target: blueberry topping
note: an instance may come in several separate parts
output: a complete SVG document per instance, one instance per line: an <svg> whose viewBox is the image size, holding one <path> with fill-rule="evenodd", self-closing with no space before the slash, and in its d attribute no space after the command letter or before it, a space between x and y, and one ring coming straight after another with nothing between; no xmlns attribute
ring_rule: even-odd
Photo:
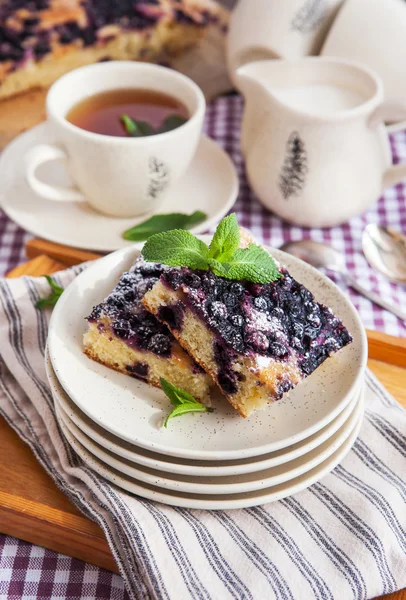
<svg viewBox="0 0 406 600"><path fill-rule="evenodd" d="M239 297L244 293L245 289L243 285L239 283L232 283L230 286L230 292L236 296Z"/></svg>
<svg viewBox="0 0 406 600"><path fill-rule="evenodd" d="M208 307L209 313L213 318L221 320L226 318L228 313L227 312L227 308L225 304L221 302L217 301L212 301L214 302L209 303Z"/></svg>
<svg viewBox="0 0 406 600"><path fill-rule="evenodd" d="M110 326L115 336L124 341L132 347L150 351L160 355L170 356L172 338L166 326L161 323L145 309L141 302L144 294L154 284L165 269L160 265L149 265L142 259L138 259L132 269L128 272L123 274L113 292L107 297L105 301L94 308L88 320L94 323L104 316L111 320ZM98 328L103 324L99 323Z"/></svg>
<svg viewBox="0 0 406 600"><path fill-rule="evenodd" d="M294 385L291 380L290 380L286 378L283 378L277 381L277 390L275 390L279 399L280 398L284 395L283 394L287 392L294 387Z"/></svg>
<svg viewBox="0 0 406 600"><path fill-rule="evenodd" d="M201 285L201 280L199 276L195 274L191 273L184 277L183 281L185 284L187 286L194 289L198 289Z"/></svg>
<svg viewBox="0 0 406 600"><path fill-rule="evenodd" d="M305 329L303 324L299 322L293 322L292 325L292 329L293 337L300 339L298 340L302 340L304 335Z"/></svg>
<svg viewBox="0 0 406 600"><path fill-rule="evenodd" d="M270 355L276 358L282 359L287 357L289 355L289 351L284 345L277 342L272 342L269 346L269 351Z"/></svg>
<svg viewBox="0 0 406 600"><path fill-rule="evenodd" d="M229 308L232 309L239 304L239 299L236 294L229 292L225 292L223 295L223 300L228 309Z"/></svg>
<svg viewBox="0 0 406 600"><path fill-rule="evenodd" d="M183 280L182 272L177 270L170 270L162 276L162 282L170 287L174 290L178 290Z"/></svg>
<svg viewBox="0 0 406 600"><path fill-rule="evenodd" d="M244 325L244 319L241 315L237 314L233 315L232 314L229 318L232 324L240 328Z"/></svg>
<svg viewBox="0 0 406 600"><path fill-rule="evenodd" d="M260 331L255 331L245 336L245 342L251 346L255 350L264 352L268 349L269 345L269 341L265 334Z"/></svg>
<svg viewBox="0 0 406 600"><path fill-rule="evenodd" d="M268 304L265 298L263 297L255 297L253 300L253 306L259 310L264 311L266 311L268 308Z"/></svg>
<svg viewBox="0 0 406 600"><path fill-rule="evenodd" d="M235 282L216 276L210 271L203 272L177 268L167 270L160 279L173 290L182 289L185 304L202 319L218 340L226 349L246 355L259 354L281 361L287 360L291 352L297 353L298 362L304 374L310 373L332 352L348 344L351 340L350 334L328 308L316 302L311 292L292 278L286 270L281 268L282 278L268 284L259 284ZM168 315L168 319L162 319L168 323L173 322L173 316ZM229 371L222 378L227 382L230 378Z"/></svg>
<svg viewBox="0 0 406 600"><path fill-rule="evenodd" d="M154 334L149 340L147 345L147 349L154 353L158 355L166 355L170 354L171 343L169 338L167 335L159 334Z"/></svg>

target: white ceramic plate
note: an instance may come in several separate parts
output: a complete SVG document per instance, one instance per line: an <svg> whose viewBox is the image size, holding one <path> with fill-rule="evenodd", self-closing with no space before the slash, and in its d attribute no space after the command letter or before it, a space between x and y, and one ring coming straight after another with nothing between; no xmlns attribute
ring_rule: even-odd
<svg viewBox="0 0 406 600"><path fill-rule="evenodd" d="M357 313L350 301L333 282L310 266L291 256L276 250L272 252L278 260L286 265L295 277L314 292L317 299L329 305L344 322L354 337L354 342L326 361L306 380L275 404L247 419L242 419L224 399L214 404L213 413L190 414L174 420L166 430L157 426L171 406L162 391L122 374L113 371L87 358L82 351L82 338L86 325L85 318L91 311L114 287L123 271L129 268L138 253L135 248L127 248L107 256L92 265L72 282L56 305L50 322L48 344L51 361L57 377L65 391L84 413L99 425L124 440L151 451L189 459L218 460L240 459L276 451L296 443L315 433L332 421L350 402L363 378L367 357L367 343L364 329Z"/></svg>
<svg viewBox="0 0 406 600"><path fill-rule="evenodd" d="M43 123L17 137L1 154L0 165L0 205L9 217L26 230L47 240L80 248L108 252L134 244L120 237L123 231L152 215L147 213L141 217L124 219L105 216L91 209L86 203L49 201L37 196L29 187L25 180L25 164L23 159L29 148L40 143L56 143L48 123ZM159 213L178 212L190 213L196 210L203 210L209 216L204 222L190 230L194 233L205 231L212 227L228 212L235 202L238 194L238 177L234 166L228 155L213 141L203 135L194 158L185 176L174 187L170 195L159 209ZM70 184L62 165L50 161L38 170L39 177L46 182L63 186Z"/></svg>
<svg viewBox="0 0 406 600"><path fill-rule="evenodd" d="M81 431L61 409L57 408L58 418L62 420L71 433L80 443L84 448L103 462L116 470L141 482L167 490L173 490L188 493L211 495L215 494L222 495L250 492L280 484L299 476L320 464L335 452L345 441L350 434L363 412L363 397L360 393L359 401L349 418L339 430L320 446L296 459L282 465L253 473L222 477L206 477L174 474L152 469L135 467L133 463L110 452L93 441Z"/></svg>
<svg viewBox="0 0 406 600"><path fill-rule="evenodd" d="M204 461L183 459L153 453L128 443L108 432L89 419L69 398L60 385L52 369L48 354L46 364L48 377L51 387L55 403L60 410L67 415L76 426L93 441L114 454L140 466L175 474L185 475L218 477L250 473L267 469L289 462L316 448L332 436L347 420L359 399L359 391L345 409L328 425L308 438L299 443L282 450L252 458L231 461Z"/></svg>
<svg viewBox="0 0 406 600"><path fill-rule="evenodd" d="M341 447L336 450L330 457L309 472L289 481L270 488L266 488L253 492L234 494L228 496L214 495L201 497L201 494L191 494L168 490L164 491L152 486L123 475L96 458L83 447L71 434L62 421L60 421L61 429L69 443L86 464L98 474L119 487L129 492L142 497L169 505L193 509L220 510L240 509L264 504L279 500L296 493L310 486L334 469L343 459L350 450L358 435L362 422L362 415L355 427Z"/></svg>

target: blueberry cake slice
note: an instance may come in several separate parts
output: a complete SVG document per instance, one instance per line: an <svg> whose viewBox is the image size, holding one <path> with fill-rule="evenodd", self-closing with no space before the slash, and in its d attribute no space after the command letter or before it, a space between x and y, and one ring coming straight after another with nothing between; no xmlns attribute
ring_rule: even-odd
<svg viewBox="0 0 406 600"><path fill-rule="evenodd" d="M342 323L329 308L317 302L311 292L293 278L285 268L280 268L282 277L268 284L259 284L231 281L215 275L209 271L194 271L184 268L167 268L152 289L145 294L143 302L147 309L169 328L180 343L218 384L234 408L244 417L276 400L310 374L332 354L351 342L351 336Z"/></svg>
<svg viewBox="0 0 406 600"><path fill-rule="evenodd" d="M124 273L112 293L100 304L95 307L88 318L88 328L84 335L84 352L90 358L118 371L143 380L159 388L159 378L163 377L175 385L187 391L203 402L209 402L209 390L212 380L179 345L167 328L145 309L141 301L144 293L156 283L166 268L161 265L148 263L139 257L129 272Z"/></svg>
<svg viewBox="0 0 406 600"><path fill-rule="evenodd" d="M211 0L0 0L0 99L37 87L47 87L63 74L77 67L103 60L143 60L152 61L165 60L171 56L177 56L200 40L210 23L218 20L220 8Z"/></svg>

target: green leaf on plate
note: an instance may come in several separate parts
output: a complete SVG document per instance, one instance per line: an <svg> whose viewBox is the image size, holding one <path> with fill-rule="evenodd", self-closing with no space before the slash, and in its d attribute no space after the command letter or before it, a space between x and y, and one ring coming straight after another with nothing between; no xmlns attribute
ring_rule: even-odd
<svg viewBox="0 0 406 600"><path fill-rule="evenodd" d="M170 419L176 417L193 412L209 412L211 409L199 402L190 394L184 390L178 388L165 379L161 377L160 382L162 389L171 402L175 407L165 419L164 425L166 428Z"/></svg>
<svg viewBox="0 0 406 600"><path fill-rule="evenodd" d="M191 214L177 213L159 214L155 215L141 223L127 230L123 234L123 238L132 241L143 241L152 235L176 229L189 229L194 226L203 221L207 218L207 214L198 210Z"/></svg>

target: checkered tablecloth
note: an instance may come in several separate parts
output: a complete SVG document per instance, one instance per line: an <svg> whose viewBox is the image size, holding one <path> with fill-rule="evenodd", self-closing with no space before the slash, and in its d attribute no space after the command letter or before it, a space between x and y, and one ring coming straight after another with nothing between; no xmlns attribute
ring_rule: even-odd
<svg viewBox="0 0 406 600"><path fill-rule="evenodd" d="M390 226L406 234L406 186L402 185L386 190L384 196L365 213L353 219L345 225L326 230L300 228L284 222L263 208L250 189L244 170L242 158L239 149L239 133L242 108L242 99L236 95L219 99L208 108L205 129L231 156L239 172L241 191L235 208L240 224L250 228L259 240L278 248L285 241L306 238L327 242L345 254L347 267L360 283L398 304L406 305L406 288L390 283L373 272L362 255L361 244L361 233L367 223L378 223ZM118 599L127 598L121 578L106 571L5 536L0 536L0 599L16 600L75 599ZM0 276L26 260L23 244L31 237L1 213L0 218ZM406 337L406 324L387 312L379 309L349 289L351 297L359 311L366 327ZM406 132L402 131L391 136L394 163L406 160Z"/></svg>

